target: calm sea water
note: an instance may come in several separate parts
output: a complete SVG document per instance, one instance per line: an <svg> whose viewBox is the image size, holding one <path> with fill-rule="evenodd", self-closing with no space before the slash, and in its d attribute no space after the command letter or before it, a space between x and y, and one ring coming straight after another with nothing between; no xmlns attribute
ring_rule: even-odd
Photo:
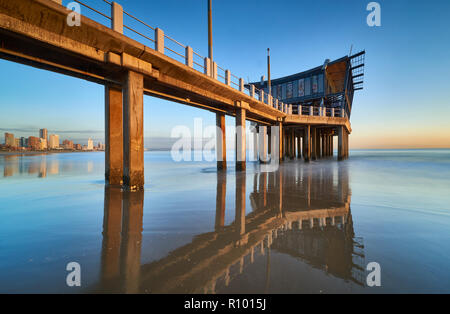
<svg viewBox="0 0 450 314"><path fill-rule="evenodd" d="M351 158L339 163L331 158L306 164L296 160L286 162L275 172L264 174L256 163L248 163L246 174L237 173L230 164L227 173L216 172L214 163L203 162L179 163L173 162L168 152L145 152L145 190L140 192L128 192L106 187L104 183L104 155L100 153L76 153L27 156L0 156L0 231L0 293L34 292L45 293L128 292L169 293L367 293L450 292L450 150L368 150L351 152ZM75 261L81 265L81 287L68 287L66 265ZM375 261L381 266L381 287L368 287L366 265Z"/></svg>

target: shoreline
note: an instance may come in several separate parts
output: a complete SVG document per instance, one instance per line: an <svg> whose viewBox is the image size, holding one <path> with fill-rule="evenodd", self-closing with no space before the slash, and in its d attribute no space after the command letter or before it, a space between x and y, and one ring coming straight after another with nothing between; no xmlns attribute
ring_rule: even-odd
<svg viewBox="0 0 450 314"><path fill-rule="evenodd" d="M0 151L0 156L8 156L21 155L25 156L42 155L58 154L65 153L86 153L101 152L105 152L103 151L77 151L63 150L61 151L57 150L53 150L51 151Z"/></svg>

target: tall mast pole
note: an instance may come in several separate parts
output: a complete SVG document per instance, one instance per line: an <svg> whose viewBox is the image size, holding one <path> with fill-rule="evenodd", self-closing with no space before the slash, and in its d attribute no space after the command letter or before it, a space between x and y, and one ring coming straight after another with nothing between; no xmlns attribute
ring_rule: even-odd
<svg viewBox="0 0 450 314"><path fill-rule="evenodd" d="M268 75L268 94L271 95L271 82L270 65L270 48L267 48L267 59Z"/></svg>
<svg viewBox="0 0 450 314"><path fill-rule="evenodd" d="M212 63L213 57L213 50L212 31L212 0L207 0L208 2L208 56Z"/></svg>

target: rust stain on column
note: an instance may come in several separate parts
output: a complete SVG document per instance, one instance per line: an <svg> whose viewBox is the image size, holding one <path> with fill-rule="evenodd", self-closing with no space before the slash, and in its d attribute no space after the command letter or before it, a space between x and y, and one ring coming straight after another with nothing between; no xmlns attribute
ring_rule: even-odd
<svg viewBox="0 0 450 314"><path fill-rule="evenodd" d="M106 86L105 87L105 167L105 176L106 182L112 185L121 185L123 181L123 123L122 90Z"/></svg>

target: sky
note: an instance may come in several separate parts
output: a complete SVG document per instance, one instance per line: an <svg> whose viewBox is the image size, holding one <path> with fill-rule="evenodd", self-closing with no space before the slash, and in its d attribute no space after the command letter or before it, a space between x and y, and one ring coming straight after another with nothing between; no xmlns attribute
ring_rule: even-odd
<svg viewBox="0 0 450 314"><path fill-rule="evenodd" d="M256 81L266 73L266 48L271 48L271 75L273 79L300 72L323 64L325 59L333 60L348 55L352 46L353 53L366 49L364 89L356 92L351 116L352 132L350 136L350 148L450 148L450 57L450 0L427 1L407 0L376 1L381 5L381 27L369 27L366 22L368 1L356 0L337 1L333 0L302 1L298 0L267 1L263 0L213 0L213 36L214 58L218 65L247 80ZM37 135L39 128L47 128L50 134L59 134L61 141L66 138L84 144L90 136L96 141L104 141L104 87L94 83L6 61L0 59L0 133L11 132L17 137ZM155 27L160 27L166 34L191 47L202 56L207 56L207 0L118 0L125 10ZM215 124L215 113L144 95L144 134L146 147L164 146L175 125L186 125L193 130L194 118L201 118L204 126ZM101 0L83 0L100 11L108 14L107 5ZM106 20L82 7L81 13L107 25ZM125 24L138 28L128 17L124 17ZM226 125L234 125L234 118L226 117ZM153 48L151 42L139 41ZM128 31L124 34L135 38ZM140 31L150 33L143 27Z"/></svg>

